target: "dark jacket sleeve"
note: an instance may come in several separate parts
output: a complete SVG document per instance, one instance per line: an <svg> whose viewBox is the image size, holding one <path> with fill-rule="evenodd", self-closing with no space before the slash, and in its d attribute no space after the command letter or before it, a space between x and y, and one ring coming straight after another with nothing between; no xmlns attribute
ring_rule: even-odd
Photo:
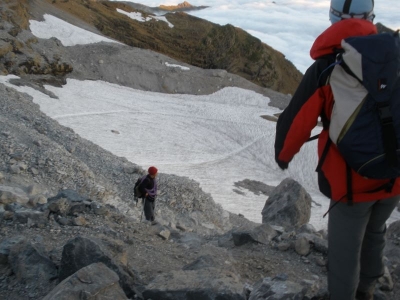
<svg viewBox="0 0 400 300"><path fill-rule="evenodd" d="M153 189L154 185L154 181L148 174L146 177L140 185L139 188L140 193L144 196L148 191Z"/></svg>
<svg viewBox="0 0 400 300"><path fill-rule="evenodd" d="M328 67L334 62L334 56L330 56L316 61L312 64L306 72L300 84L287 107L279 117L276 128L275 147L275 160L281 169L286 169L289 163L305 142L309 139L312 130L316 125L323 106L323 100L319 96L318 91L321 86L325 85L330 72Z"/></svg>

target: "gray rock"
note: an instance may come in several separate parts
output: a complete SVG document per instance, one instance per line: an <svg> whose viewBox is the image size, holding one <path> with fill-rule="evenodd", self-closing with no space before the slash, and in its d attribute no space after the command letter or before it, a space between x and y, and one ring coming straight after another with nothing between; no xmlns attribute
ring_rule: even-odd
<svg viewBox="0 0 400 300"><path fill-rule="evenodd" d="M215 266L215 261L211 255L206 255L200 257L193 262L183 267L183 270L197 270L205 268L210 268L214 266Z"/></svg>
<svg viewBox="0 0 400 300"><path fill-rule="evenodd" d="M49 201L48 207L51 212L56 213L60 215L65 216L68 214L70 209L70 205L69 201L65 198L61 198L61 199L52 200L51 202Z"/></svg>
<svg viewBox="0 0 400 300"><path fill-rule="evenodd" d="M387 230L386 236L388 241L384 251L385 256L389 259L391 265L399 265L400 267L400 253L399 249L400 233L400 220L399 220L390 224L390 225ZM398 274L399 278L400 277L400 273L399 271ZM396 268L399 270L400 272L400 268Z"/></svg>
<svg viewBox="0 0 400 300"><path fill-rule="evenodd" d="M277 244L277 248L281 251L286 251L290 249L292 245L291 244L291 243L284 241L282 242L281 242Z"/></svg>
<svg viewBox="0 0 400 300"><path fill-rule="evenodd" d="M14 164L15 165L11 165L10 168L10 173L14 174L18 174L22 171L21 170L19 166Z"/></svg>
<svg viewBox="0 0 400 300"><path fill-rule="evenodd" d="M29 196L32 196L40 194L41 192L40 188L36 185L31 185L27 188L27 192Z"/></svg>
<svg viewBox="0 0 400 300"><path fill-rule="evenodd" d="M292 179L288 178L281 182L274 190L266 202L262 212L262 223L268 223L285 227L286 228L291 228L293 227L298 228L309 222L311 214L311 197L300 184Z"/></svg>
<svg viewBox="0 0 400 300"><path fill-rule="evenodd" d="M94 214L99 215L106 215L108 212L107 208L95 202L93 202L90 204L90 208Z"/></svg>
<svg viewBox="0 0 400 300"><path fill-rule="evenodd" d="M253 290L250 295L249 300L276 300L299 299L303 299L307 292L307 287L301 285L290 281L284 281L267 277L258 282L253 286Z"/></svg>
<svg viewBox="0 0 400 300"><path fill-rule="evenodd" d="M73 221L71 219L64 217L58 216L56 219L57 222L61 225L65 226L69 225L73 225Z"/></svg>
<svg viewBox="0 0 400 300"><path fill-rule="evenodd" d="M392 291L394 287L394 284L389 270L387 266L385 266L385 268L384 275L377 281L379 281L380 289L384 291Z"/></svg>
<svg viewBox="0 0 400 300"><path fill-rule="evenodd" d="M42 300L64 300L87 299L95 299L104 300L108 299L119 300L123 300L128 299L124 293L118 282L119 278L117 274L102 263L95 263L81 269L72 275L65 279L59 284L47 295Z"/></svg>
<svg viewBox="0 0 400 300"><path fill-rule="evenodd" d="M16 187L4 186L0 186L0 203L7 204L13 203L26 204L29 202L29 198L25 192L21 189Z"/></svg>
<svg viewBox="0 0 400 300"><path fill-rule="evenodd" d="M314 249L317 251L324 254L328 254L328 241L324 239L317 237L316 237L313 239Z"/></svg>
<svg viewBox="0 0 400 300"><path fill-rule="evenodd" d="M234 233L232 233L234 244L237 246L239 246L252 242L264 244L268 244L277 234L277 232L268 224L263 224L251 230L247 231L232 232Z"/></svg>
<svg viewBox="0 0 400 300"><path fill-rule="evenodd" d="M82 202L86 200L90 200L89 198L81 195L77 192L74 190L68 189L60 191L56 196L48 199L49 201L50 202L51 202L55 200L62 199L62 198L66 199L71 202Z"/></svg>
<svg viewBox="0 0 400 300"><path fill-rule="evenodd" d="M57 278L57 266L51 261L40 247L40 246L36 244L34 245L25 241L21 242L17 243L11 247L8 259L10 265L16 277L20 282L25 283L42 282L43 284L47 284L51 281Z"/></svg>
<svg viewBox="0 0 400 300"><path fill-rule="evenodd" d="M137 167L133 166L131 166L125 165L123 168L124 173L129 174L133 174L137 172Z"/></svg>
<svg viewBox="0 0 400 300"><path fill-rule="evenodd" d="M86 219L82 216L77 216L79 217L73 218L72 223L75 226L85 226L87 223Z"/></svg>
<svg viewBox="0 0 400 300"><path fill-rule="evenodd" d="M157 234L165 240L168 240L171 234L169 230L165 229L164 229Z"/></svg>
<svg viewBox="0 0 400 300"><path fill-rule="evenodd" d="M23 209L21 210L17 210L14 212L13 219L14 223L18 223L25 224L29 222L30 227L36 227L43 228L47 223L48 225L48 211L42 212L34 210L28 209Z"/></svg>
<svg viewBox="0 0 400 300"><path fill-rule="evenodd" d="M8 264L8 258L10 251L10 250L14 245L24 241L25 238L22 236L18 236L3 240L0 244L0 264Z"/></svg>
<svg viewBox="0 0 400 300"><path fill-rule="evenodd" d="M89 207L85 205L87 204L84 202L81 202L77 203L72 203L70 206L68 211L68 215L77 215L81 213L83 213L89 210Z"/></svg>
<svg viewBox="0 0 400 300"><path fill-rule="evenodd" d="M328 241L318 236L320 235L318 234L301 233L297 235L297 239L304 238L310 243L313 245L314 250L315 250L321 253L326 254L328 253Z"/></svg>
<svg viewBox="0 0 400 300"><path fill-rule="evenodd" d="M47 202L47 198L45 196L41 195L36 195L29 198L29 204L34 207L35 206L38 204L46 204Z"/></svg>
<svg viewBox="0 0 400 300"><path fill-rule="evenodd" d="M119 283L127 296L132 297L137 294L135 287L135 281L122 266L118 265L113 259L111 254L108 254L96 241L86 238L78 237L72 240L71 240L64 246L59 271L59 276L60 280L63 280L82 268L92 264L102 262L109 268L118 274L119 278L120 278Z"/></svg>
<svg viewBox="0 0 400 300"><path fill-rule="evenodd" d="M299 237L295 242L295 250L299 255L306 256L310 253L310 244L308 240L304 237Z"/></svg>
<svg viewBox="0 0 400 300"><path fill-rule="evenodd" d="M181 300L194 299L204 299L215 300L220 299L241 300L245 300L243 293L243 285L239 280L235 274L228 272L225 273L220 270L213 268L206 268L198 270L176 271L159 275L149 284L145 288L142 294L145 300L146 299Z"/></svg>

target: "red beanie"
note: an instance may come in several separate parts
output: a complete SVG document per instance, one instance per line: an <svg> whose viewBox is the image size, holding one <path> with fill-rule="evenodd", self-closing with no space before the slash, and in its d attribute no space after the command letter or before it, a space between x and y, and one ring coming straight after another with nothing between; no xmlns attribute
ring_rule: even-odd
<svg viewBox="0 0 400 300"><path fill-rule="evenodd" d="M158 169L156 167L152 166L150 168L149 166L148 173L151 175L156 175L158 171Z"/></svg>

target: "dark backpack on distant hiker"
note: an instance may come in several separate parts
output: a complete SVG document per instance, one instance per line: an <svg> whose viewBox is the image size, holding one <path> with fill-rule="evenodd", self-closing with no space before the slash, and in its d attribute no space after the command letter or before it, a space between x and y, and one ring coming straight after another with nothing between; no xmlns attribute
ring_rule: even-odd
<svg viewBox="0 0 400 300"><path fill-rule="evenodd" d="M348 38L342 41L343 53L339 54L329 79L329 83L333 92L334 102L329 129L330 139L337 147L349 167L364 177L374 179L390 179L394 182L395 178L400 177L400 42L399 33L391 34L387 33Z"/></svg>
<svg viewBox="0 0 400 300"><path fill-rule="evenodd" d="M145 197L144 196L140 191L140 186L147 176L146 174L145 176L141 177L139 177L134 186L134 198L136 199Z"/></svg>

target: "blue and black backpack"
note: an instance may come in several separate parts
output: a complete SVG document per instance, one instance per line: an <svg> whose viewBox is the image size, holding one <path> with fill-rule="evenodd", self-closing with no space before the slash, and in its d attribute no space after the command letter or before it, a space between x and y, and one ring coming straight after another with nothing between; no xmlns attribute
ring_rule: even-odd
<svg viewBox="0 0 400 300"><path fill-rule="evenodd" d="M341 43L343 50L338 54L336 62L326 69L333 68L327 83L331 86L334 99L334 103L329 124L329 138L317 167L317 171L321 169L331 144L334 143L346 162L347 197L349 205L353 204L352 181L352 170L368 179L388 179L387 183L373 190L367 192L373 193L381 190L391 191L397 178L400 177L400 40L399 31L393 34L385 33L344 39ZM311 141L318 137L318 135L308 139Z"/></svg>
<svg viewBox="0 0 400 300"><path fill-rule="evenodd" d="M392 179L394 183L395 178L400 177L400 43L399 32L392 34L385 33L359 37L351 37L342 41L343 53L339 54L329 80L334 98L334 104L329 127L330 138L344 158L348 166L364 177L374 179Z"/></svg>

